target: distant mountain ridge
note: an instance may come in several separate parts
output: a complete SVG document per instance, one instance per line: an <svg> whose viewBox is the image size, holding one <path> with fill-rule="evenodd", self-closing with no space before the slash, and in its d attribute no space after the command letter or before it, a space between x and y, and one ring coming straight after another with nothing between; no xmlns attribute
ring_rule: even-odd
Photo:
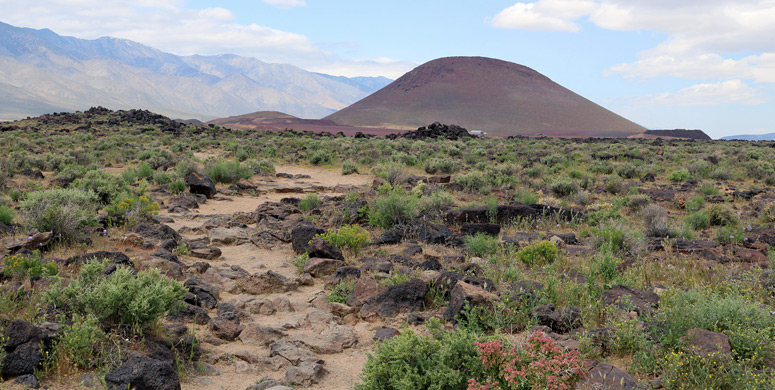
<svg viewBox="0 0 775 390"><path fill-rule="evenodd" d="M769 133L765 134L760 134L738 135L727 136L719 138L722 140L734 140L757 141L775 141L775 133Z"/></svg>
<svg viewBox="0 0 775 390"><path fill-rule="evenodd" d="M266 63L256 59L227 54L215 56L177 56L132 41L107 37L91 40L61 36L48 29L39 30L16 27L0 22L0 121L56 111L72 111L100 105L115 109L144 108L173 117L208 119L265 110L280 111L301 117L320 118L348 105L388 84L392 80L382 77L365 77L347 78L309 72L291 65Z"/></svg>
<svg viewBox="0 0 775 390"><path fill-rule="evenodd" d="M646 129L586 99L554 82L547 77L528 67L510 62L484 57L448 57L434 60L421 65L380 90L346 108L324 118L342 125L381 128L413 129L435 122L456 124L471 130L482 130L491 135L507 136L512 135L574 137L625 137L643 133Z"/></svg>

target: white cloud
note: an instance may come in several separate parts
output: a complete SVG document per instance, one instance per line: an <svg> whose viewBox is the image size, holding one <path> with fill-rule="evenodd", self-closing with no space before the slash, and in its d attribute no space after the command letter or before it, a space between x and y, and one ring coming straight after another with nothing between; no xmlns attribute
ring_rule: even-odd
<svg viewBox="0 0 775 390"><path fill-rule="evenodd" d="M649 77L672 76L690 79L727 78L740 78L770 83L775 82L775 21L775 0L591 0L587 1L553 0L540 0L532 3L518 3L501 11L491 23L497 27L579 32L578 20L586 17L592 23L604 29L623 31L646 30L654 31L667 35L668 39L652 49L639 53L639 60L632 63L616 65L610 68L608 73L619 73L628 77ZM740 53L751 53L743 59L733 59Z"/></svg>
<svg viewBox="0 0 775 390"><path fill-rule="evenodd" d="M119 0L106 2L102 0L37 0L32 5L13 0L0 0L0 10L3 22L22 27L39 28L49 28L58 34L90 39L108 36L136 41L160 50L180 55L200 55L235 54L273 63L289 63L305 69L349 76L380 75L395 78L417 65L412 63L393 61L345 60L313 43L304 35L283 31L256 24L242 24L235 22L235 13L225 8L192 9L183 0ZM302 6L307 3L300 0L263 0L277 6Z"/></svg>
<svg viewBox="0 0 775 390"><path fill-rule="evenodd" d="M307 6L306 0L260 0L264 3L278 7L283 8L289 8L303 6L301 7Z"/></svg>
<svg viewBox="0 0 775 390"><path fill-rule="evenodd" d="M514 5L503 10L494 17L490 23L494 26L504 28L512 28L533 30L579 32L579 27L574 21L582 16L587 15L597 7L596 2L589 0L542 0L535 3L525 3L519 2Z"/></svg>
<svg viewBox="0 0 775 390"><path fill-rule="evenodd" d="M765 94L758 90L751 87L739 79L710 83L704 83L698 84L685 88L673 93L664 93L654 96L651 100L652 104L672 106L704 106L736 103L743 104L763 104L767 102L767 98Z"/></svg>

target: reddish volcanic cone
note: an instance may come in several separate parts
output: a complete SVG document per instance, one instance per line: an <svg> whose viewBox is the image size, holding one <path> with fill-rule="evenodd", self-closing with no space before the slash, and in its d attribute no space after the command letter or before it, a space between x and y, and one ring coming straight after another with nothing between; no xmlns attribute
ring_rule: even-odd
<svg viewBox="0 0 775 390"><path fill-rule="evenodd" d="M530 68L514 63L483 57L449 57L431 61L416 68L377 92L325 118L340 125L385 128L412 129L435 122L456 124L471 130L483 130L489 135L540 135L564 137L625 137L644 132L646 129L576 94Z"/></svg>

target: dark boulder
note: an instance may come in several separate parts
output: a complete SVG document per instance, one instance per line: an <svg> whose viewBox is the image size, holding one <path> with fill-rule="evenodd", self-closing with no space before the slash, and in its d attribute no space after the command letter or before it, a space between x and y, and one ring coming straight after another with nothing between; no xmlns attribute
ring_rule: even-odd
<svg viewBox="0 0 775 390"><path fill-rule="evenodd" d="M621 299L629 300L629 303L639 315L650 312L658 306L659 296L653 292L645 291L641 291L628 286L618 285L610 289L605 291L601 298L603 304L606 305L616 304L622 307L625 307Z"/></svg>
<svg viewBox="0 0 775 390"><path fill-rule="evenodd" d="M293 250L297 254L301 254L308 251L309 243L316 235L326 233L325 229L320 228L312 225L301 224L294 227L291 231L291 241Z"/></svg>
<svg viewBox="0 0 775 390"><path fill-rule="evenodd" d="M612 390L638 390L647 388L641 385L633 376L609 363L592 361L587 361L587 377L577 384L576 388L583 390L601 389Z"/></svg>
<svg viewBox="0 0 775 390"><path fill-rule="evenodd" d="M308 253L310 258L322 258L329 259L344 260L344 256L340 250L329 242L320 238L314 238L309 244Z"/></svg>
<svg viewBox="0 0 775 390"><path fill-rule="evenodd" d="M114 370L109 372L105 376L105 380L108 390L124 390L128 389L139 390L178 390L181 388L178 374L174 366L169 362L143 357L136 357L131 359Z"/></svg>
<svg viewBox="0 0 775 390"><path fill-rule="evenodd" d="M185 301L179 301L176 307L167 314L167 319L173 322L186 323L195 323L201 325L205 325L209 323L211 318L205 309L199 306L193 305Z"/></svg>
<svg viewBox="0 0 775 390"><path fill-rule="evenodd" d="M499 234L501 229L499 224L487 223L471 223L465 224L460 228L460 233L467 235L474 235L478 233L483 233L488 235L497 237Z"/></svg>
<svg viewBox="0 0 775 390"><path fill-rule="evenodd" d="M466 302L472 307L477 306L486 306L491 305L493 301L497 299L496 295L476 286L466 283L462 281L458 281L455 286L450 295L449 305L443 315L444 320L449 321L454 321L457 316L461 314L461 312L465 306Z"/></svg>
<svg viewBox="0 0 775 390"><path fill-rule="evenodd" d="M43 355L49 351L53 340L56 336L59 330L59 325L50 323L44 323L41 327L37 327L23 320L13 320L3 331L3 336L6 341L4 347L6 354L1 363L2 371L2 377L16 376L28 374L33 374L35 370L39 368L43 362Z"/></svg>
<svg viewBox="0 0 775 390"><path fill-rule="evenodd" d="M164 224L152 223L147 223L143 222L138 224L130 230L131 232L139 235L144 238L153 239L161 241L172 240L176 242L181 242L182 238L179 233L172 228Z"/></svg>
<svg viewBox="0 0 775 390"><path fill-rule="evenodd" d="M397 244L403 239L404 235L404 231L398 228L394 228L381 234L374 242L375 245L382 245Z"/></svg>
<svg viewBox="0 0 775 390"><path fill-rule="evenodd" d="M237 339L242 331L244 330L245 326L240 324L239 316L232 312L226 312L210 320L209 325L210 331L218 338L228 341L233 341Z"/></svg>
<svg viewBox="0 0 775 390"><path fill-rule="evenodd" d="M533 313L537 320L539 325L543 325L552 329L552 331L562 334L566 333L581 326L581 313L580 309L573 307L568 307L556 310L553 304L548 304L544 305L540 305L534 309Z"/></svg>
<svg viewBox="0 0 775 390"><path fill-rule="evenodd" d="M205 282L197 276L192 276L184 282L184 287L188 288L190 294L192 294L195 298L193 302L187 301L189 303L197 306L201 306L207 309L212 309L216 307L218 303L219 291L216 287Z"/></svg>
<svg viewBox="0 0 775 390"><path fill-rule="evenodd" d="M328 258L324 258L312 257L307 260L304 267L303 272L311 275L314 277L319 277L331 275L339 268L345 266L345 264L343 260Z"/></svg>
<svg viewBox="0 0 775 390"><path fill-rule="evenodd" d="M374 297L367 300L361 310L362 315L366 316L374 314L384 317L390 317L402 312L409 312L419 310L423 307L425 298L428 291L428 287L426 283L419 279L414 279L402 284L390 286L386 290Z"/></svg>
<svg viewBox="0 0 775 390"><path fill-rule="evenodd" d="M217 191L213 180L206 176L195 172L191 172L191 173L187 175L185 181L187 186L189 186L189 192L194 194L198 194L205 195L208 199L212 199L216 195Z"/></svg>
<svg viewBox="0 0 775 390"><path fill-rule="evenodd" d="M424 242L431 244L437 244L442 245L447 243L448 239L452 236L452 233L448 226L426 222L413 227L413 231L417 238Z"/></svg>
<svg viewBox="0 0 775 390"><path fill-rule="evenodd" d="M132 268L135 267L133 263L125 253L114 251L99 251L95 252L78 255L73 256L65 260L65 265L81 265L93 260L102 261L107 260L113 264L122 265Z"/></svg>

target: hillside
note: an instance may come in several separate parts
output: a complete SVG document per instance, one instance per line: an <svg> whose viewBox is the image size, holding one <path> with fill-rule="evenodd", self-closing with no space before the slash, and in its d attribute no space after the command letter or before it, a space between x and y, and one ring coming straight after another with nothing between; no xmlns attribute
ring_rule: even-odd
<svg viewBox="0 0 775 390"><path fill-rule="evenodd" d="M530 68L513 63L484 57L449 57L431 61L416 68L382 89L352 105L324 118L342 125L412 129L435 122L454 123L471 130L483 130L492 135L536 135L582 137L623 137L642 132L646 129L576 94Z"/></svg>
<svg viewBox="0 0 775 390"><path fill-rule="evenodd" d="M202 56L175 56L132 41L107 37L91 40L61 36L47 29L39 30L17 27L0 23L0 120L9 120L56 111L74 111L100 105L115 109L143 108L174 117L209 119L264 110L277 110L304 117L320 118L352 103L387 84L390 80L380 77L343 78L309 72L291 65L266 63L254 58L247 58L234 55Z"/></svg>

